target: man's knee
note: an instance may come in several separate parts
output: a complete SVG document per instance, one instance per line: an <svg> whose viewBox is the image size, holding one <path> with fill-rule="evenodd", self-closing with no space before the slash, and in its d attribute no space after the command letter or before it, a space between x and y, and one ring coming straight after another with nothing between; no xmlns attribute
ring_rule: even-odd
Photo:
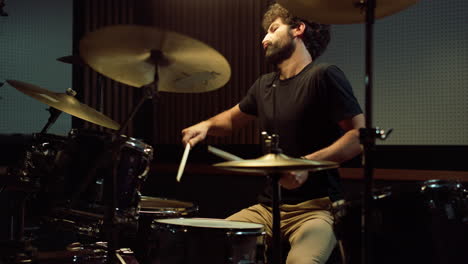
<svg viewBox="0 0 468 264"><path fill-rule="evenodd" d="M313 264L320 263L322 264L326 262L336 244L336 239L334 235L332 226L327 222L321 219L315 219L306 222L290 237L291 249L288 255L286 264Z"/></svg>

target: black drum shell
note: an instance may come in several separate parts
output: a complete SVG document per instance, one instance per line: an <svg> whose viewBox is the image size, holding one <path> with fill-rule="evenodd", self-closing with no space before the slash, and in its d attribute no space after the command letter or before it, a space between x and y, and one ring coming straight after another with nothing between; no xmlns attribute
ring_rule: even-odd
<svg viewBox="0 0 468 264"><path fill-rule="evenodd" d="M173 224L153 221L152 227L153 247L150 253L152 264L177 264L200 263L214 264L225 263L257 263L258 253L263 254L263 252L257 252L259 241L263 241L264 232L262 228L237 228L201 227L197 226ZM219 219L192 218L186 220L226 221ZM252 223L245 223L244 224L249 225Z"/></svg>
<svg viewBox="0 0 468 264"><path fill-rule="evenodd" d="M371 232L370 237L371 241L370 253L375 263L429 263L433 264L452 263L468 263L468 252L465 248L468 244L468 200L464 186L458 182L438 180L429 180L431 181L401 183L374 190L371 222L369 223ZM336 231L338 238L342 240L347 254L348 264L361 263L361 200L346 201L344 216L336 218Z"/></svg>

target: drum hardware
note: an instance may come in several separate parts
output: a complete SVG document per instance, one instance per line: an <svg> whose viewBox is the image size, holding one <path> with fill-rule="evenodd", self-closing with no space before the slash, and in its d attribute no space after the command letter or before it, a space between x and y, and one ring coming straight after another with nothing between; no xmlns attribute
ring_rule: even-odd
<svg viewBox="0 0 468 264"><path fill-rule="evenodd" d="M138 262L133 255L133 251L127 248L120 248L115 250L113 254L110 254L107 242L97 242L89 244L83 244L78 241L67 246L64 250L48 252L38 252L36 260L40 263L51 264L57 263L66 264L78 263L79 264L100 264L109 263L109 255L113 255L118 264L138 264Z"/></svg>
<svg viewBox="0 0 468 264"><path fill-rule="evenodd" d="M96 155L96 159L90 161L91 165L84 178L79 184L78 188L74 188L67 209L71 212L70 208L76 208L82 200L84 193L94 187L101 190L99 194L93 194L96 198L97 202L87 201L88 211L96 211L100 217L91 221L91 225L84 225L89 227L97 224L98 228L96 237L102 237L109 242L109 248L119 248L119 232L124 229L136 230L138 218L138 205L140 198L139 190L141 182L144 181L149 170L149 163L153 156L153 149L149 146L135 139L126 137L122 135L117 139L115 133L102 144L101 152ZM85 132L81 136L78 130L74 136L77 140L77 144L81 145L83 142L87 142L87 136ZM111 167L112 169L103 173L97 173L102 167L106 168ZM89 207L89 205L95 205L95 209ZM84 215L78 211L78 215ZM119 193L118 197L114 194ZM78 223L83 222L79 220ZM84 198L87 199L88 195Z"/></svg>
<svg viewBox="0 0 468 264"><path fill-rule="evenodd" d="M280 264L282 259L281 252L281 243L280 220L281 220L279 206L281 202L281 189L279 183L279 181L284 172L299 170L317 171L322 170L337 168L339 167L338 163L327 161L316 161L292 158L282 154L282 151L279 147L279 136L275 134L264 137L267 141L270 153L269 153L257 159L247 160L242 160L230 161L214 164L214 166L224 169L234 171L240 170L246 172L261 172L266 174L271 180L273 193L272 206L273 223L272 230L273 235L272 248L273 259L272 263L276 264Z"/></svg>
<svg viewBox="0 0 468 264"><path fill-rule="evenodd" d="M100 73L96 73L96 86L98 90L97 91L97 99L98 105L97 109L101 112L104 112L104 90L103 77ZM73 65L76 65L81 67L88 66L84 60L78 55L69 55L71 56L66 56L58 58L55 60L65 63Z"/></svg>
<svg viewBox="0 0 468 264"><path fill-rule="evenodd" d="M53 125L62 112L52 107L49 107L48 110L50 114L50 116L46 124L43 128L40 133L42 134L46 133L50 126ZM76 94L76 92L70 88L69 87L66 91L66 94L74 97Z"/></svg>
<svg viewBox="0 0 468 264"><path fill-rule="evenodd" d="M117 199L116 190L117 178L117 165L119 157L119 147L118 138L126 128L145 100L150 99L157 95L159 91L182 92L198 92L214 90L224 85L230 79L230 68L225 58L209 46L197 40L172 32L150 27L128 25L107 26L87 34L80 42L80 53L86 64L99 73L119 82L132 86L144 89L142 96L120 128L113 136L110 149L112 170L109 180L108 204L104 219L104 224L111 251L118 248L118 229L115 225ZM93 168L87 176L83 185L79 189L86 188L94 177L96 169ZM77 192L72 200L72 205L77 199L79 192Z"/></svg>

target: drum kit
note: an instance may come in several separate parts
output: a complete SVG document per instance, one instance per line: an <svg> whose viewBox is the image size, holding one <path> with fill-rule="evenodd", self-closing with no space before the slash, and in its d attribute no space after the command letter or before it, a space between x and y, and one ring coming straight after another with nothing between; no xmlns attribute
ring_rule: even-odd
<svg viewBox="0 0 468 264"><path fill-rule="evenodd" d="M154 27L130 25L115 25L102 28L88 34L80 41L80 56L61 57L59 61L89 67L108 78L133 87L145 89L142 97L122 125L75 99L76 93L71 89L64 93L58 93L24 82L11 79L6 82L19 91L49 106L51 115L41 132L34 135L33 142L18 165L9 169L4 181L7 191L26 193L13 202L17 211L13 214L10 233L0 241L2 255L7 257L0 260L9 263L168 263L259 263L256 247L264 234L262 225L216 219L196 218L198 208L193 203L140 195L140 190L146 179L153 156L153 148L139 140L122 134L145 100L153 97L160 91L182 93L195 93L211 91L221 87L230 80L231 70L226 59L211 47L195 39L170 31ZM310 0L278 0L280 4L299 16L323 23L366 23L367 29L372 30L373 19L391 15L413 4L416 0L337 2ZM214 164L220 168L236 171L260 172L272 179L273 191L273 256L271 263L279 264L281 258L279 205L281 198L278 180L283 172L298 170L316 171L339 167L335 162L319 162L288 157L278 150L278 138L274 137L270 153L253 160L235 160ZM63 112L116 132L108 132L74 129L65 137L47 134L47 130ZM371 127L371 99L366 101L366 130L362 130L366 161L372 160L369 155L376 138L384 138L388 133ZM371 209L365 205L375 197L370 193L372 184L372 164L367 164L364 198L364 223L368 222ZM368 51L366 74L366 95L371 93L372 77L371 62L372 48L370 44ZM25 234L24 214L37 216L38 230ZM55 238L68 243L52 247ZM29 213L25 208L26 201L32 205ZM372 43L368 36L366 43Z"/></svg>

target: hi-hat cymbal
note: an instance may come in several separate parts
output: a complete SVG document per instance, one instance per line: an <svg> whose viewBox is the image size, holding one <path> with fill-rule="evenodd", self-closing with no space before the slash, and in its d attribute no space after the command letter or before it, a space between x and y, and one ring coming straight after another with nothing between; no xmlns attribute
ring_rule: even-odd
<svg viewBox="0 0 468 264"><path fill-rule="evenodd" d="M214 164L214 166L229 170L247 172L281 172L299 170L304 170L315 171L335 168L339 168L339 164L334 162L328 161L317 161L302 159L292 158L287 156L283 154L274 154L270 153L263 156L257 159L243 160L230 161Z"/></svg>
<svg viewBox="0 0 468 264"><path fill-rule="evenodd" d="M81 103L73 96L63 93L56 93L34 85L19 81L13 80L7 80L7 83L23 93L39 101L59 110L79 118L101 126L116 130L120 129L120 125L103 114L86 105Z"/></svg>
<svg viewBox="0 0 468 264"><path fill-rule="evenodd" d="M230 78L231 72L229 64L225 58L214 49L200 41L177 33L152 27L131 25L116 25L102 28L88 34L80 41L80 54L87 64L96 71L116 81L135 87L140 87L150 84L154 81L156 65L159 79L158 84L159 91L187 93L205 92L217 89L225 85Z"/></svg>
<svg viewBox="0 0 468 264"><path fill-rule="evenodd" d="M349 24L364 23L366 19L365 13L361 3L365 3L367 0L336 0L332 1L320 0L276 0L279 4L287 9L294 15L315 22L326 24ZM401 11L418 2L420 0L375 0L376 4L375 13L375 18L382 18Z"/></svg>

